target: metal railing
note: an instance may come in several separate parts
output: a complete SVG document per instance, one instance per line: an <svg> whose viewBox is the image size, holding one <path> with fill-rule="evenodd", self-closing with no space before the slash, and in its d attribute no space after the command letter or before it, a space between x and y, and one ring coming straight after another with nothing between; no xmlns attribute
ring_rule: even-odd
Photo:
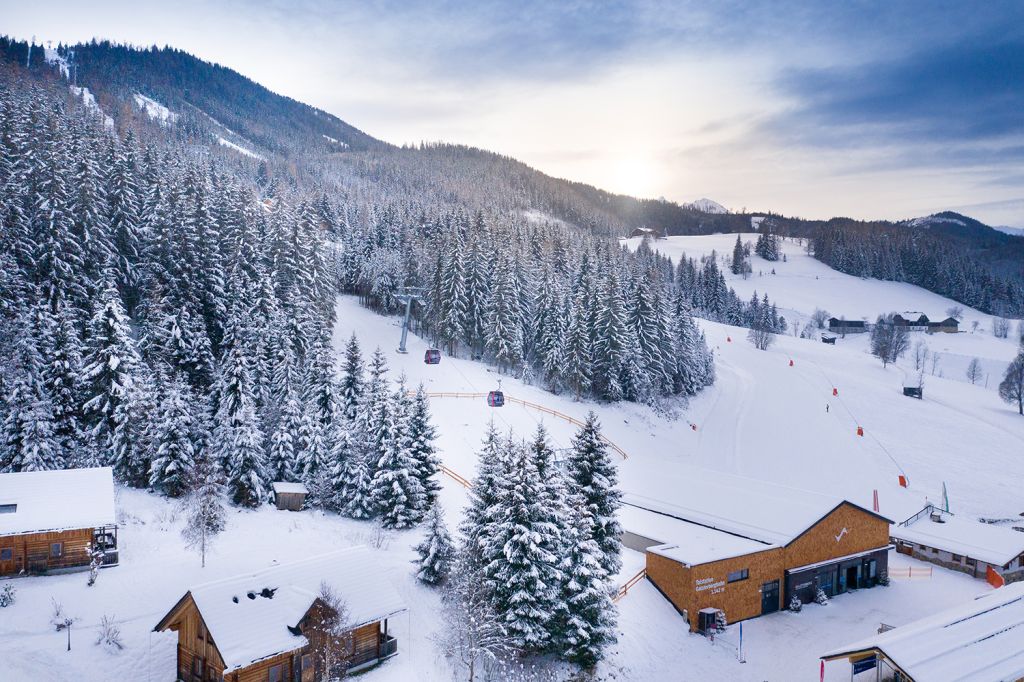
<svg viewBox="0 0 1024 682"><path fill-rule="evenodd" d="M890 579L896 578L901 579L924 578L932 578L932 567L917 567L895 568L889 567L887 573Z"/></svg>

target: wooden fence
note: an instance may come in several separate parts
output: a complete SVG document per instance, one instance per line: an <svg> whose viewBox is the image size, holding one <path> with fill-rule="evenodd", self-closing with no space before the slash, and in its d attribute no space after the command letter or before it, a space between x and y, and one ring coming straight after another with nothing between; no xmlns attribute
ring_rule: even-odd
<svg viewBox="0 0 1024 682"><path fill-rule="evenodd" d="M643 569L627 581L624 585L620 587L617 593L613 598L613 602L617 602L625 596L626 596L629 590L645 578L646 578L646 569Z"/></svg>
<svg viewBox="0 0 1024 682"><path fill-rule="evenodd" d="M453 479L465 488L470 488L472 484L469 480L459 474L443 464L439 466L441 471Z"/></svg>
<svg viewBox="0 0 1024 682"><path fill-rule="evenodd" d="M518 404L564 420L579 427L585 426L583 422L571 416L545 406L510 396L506 393L504 401ZM487 399L488 393L465 392L428 392L427 397L432 398L454 398ZM628 454L620 447L602 434L601 439L609 448L618 454L624 459L628 459ZM409 395L414 396L416 391L410 391Z"/></svg>

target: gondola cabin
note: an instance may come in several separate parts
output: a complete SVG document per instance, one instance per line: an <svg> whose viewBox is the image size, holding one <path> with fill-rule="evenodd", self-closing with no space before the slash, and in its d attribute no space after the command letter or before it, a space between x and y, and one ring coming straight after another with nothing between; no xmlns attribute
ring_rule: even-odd
<svg viewBox="0 0 1024 682"><path fill-rule="evenodd" d="M441 354L439 349L428 349L425 353L424 360L425 364L430 365L436 365L440 363L441 358Z"/></svg>
<svg viewBox="0 0 1024 682"><path fill-rule="evenodd" d="M112 469L106 467L0 474L0 576L52 573L88 569L95 554L103 567L118 565L118 556Z"/></svg>
<svg viewBox="0 0 1024 682"><path fill-rule="evenodd" d="M489 407L502 407L505 403L505 398L503 392L499 390L488 392L487 403Z"/></svg>

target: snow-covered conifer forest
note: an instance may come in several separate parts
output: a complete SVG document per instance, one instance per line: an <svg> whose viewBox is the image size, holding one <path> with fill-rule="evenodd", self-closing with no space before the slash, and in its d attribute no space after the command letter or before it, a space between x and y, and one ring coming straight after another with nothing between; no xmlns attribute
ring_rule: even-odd
<svg viewBox="0 0 1024 682"><path fill-rule="evenodd" d="M841 496L869 508L872 491L882 492L882 513L901 514L950 485L964 517L1012 528L1017 519L1024 439L1024 332L1016 274L921 237L900 236L896 254L867 225L829 225L762 216L622 196L546 176L510 158L455 145L390 146L330 115L171 48L144 50L103 42L55 49L2 38L0 59L0 474L111 467L115 478L121 565L89 573L0 579L0 674L19 679L173 679L177 648L173 634L149 631L190 587L334 549L366 544L409 609L391 618L401 654L367 673L370 680L676 679L680 669L716 679L792 679L817 673L818 654L876 628L875 619L927 615L932 604L954 605L978 592L977 580L937 568L924 580L808 604L803 613L776 613L746 624L753 642L742 668L731 628L713 648L644 576L645 553L622 539L639 533L623 510L628 495L658 495L684 507L673 476L699 483L707 470ZM914 335L893 325L894 312L925 306L935 322L958 310L959 334ZM273 509L275 481L306 490L301 512ZM829 333L831 317L879 325L859 336ZM396 353L405 301L412 294L409 354ZM889 565L912 576L924 563L892 552ZM481 395L503 389L506 407L488 407ZM907 386L926 391L919 403L902 395ZM439 366L422 362L426 351L439 351ZM54 647L56 612L65 624ZM910 471L909 491L895 482Z"/></svg>

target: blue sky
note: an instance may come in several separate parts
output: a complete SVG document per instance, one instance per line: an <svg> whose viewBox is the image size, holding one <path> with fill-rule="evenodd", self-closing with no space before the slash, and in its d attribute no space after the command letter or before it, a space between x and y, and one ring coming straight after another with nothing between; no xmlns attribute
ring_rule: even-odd
<svg viewBox="0 0 1024 682"><path fill-rule="evenodd" d="M144 45L169 44L230 67L278 91L327 110L374 135L396 143L441 140L466 143L509 154L554 175L589 182L613 191L685 201L707 195L733 209L773 210L796 216L911 217L951 208L995 224L1024 226L1024 2L658 2L469 2L280 0L156 3L141 1L4 3L2 32L41 40L72 41L101 37Z"/></svg>

